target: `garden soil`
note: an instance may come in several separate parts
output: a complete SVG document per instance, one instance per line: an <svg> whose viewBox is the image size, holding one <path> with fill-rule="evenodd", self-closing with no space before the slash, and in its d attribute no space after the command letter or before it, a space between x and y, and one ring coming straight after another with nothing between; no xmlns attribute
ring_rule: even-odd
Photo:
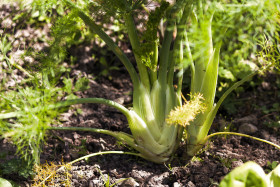
<svg viewBox="0 0 280 187"><path fill-rule="evenodd" d="M183 159L184 151L182 145L169 163L161 164L156 164L135 156L122 154L110 154L97 156L75 163L68 171L67 179L65 170L57 173L56 177L53 177L52 183L47 183L46 186L65 186L65 181L70 181L71 186L78 187L85 187L102 186L108 181L112 184L117 183L116 186L125 186L129 187L136 186L171 186L202 187L217 186L224 176L236 167L248 161L254 161L261 165L267 172L272 168L267 162L280 161L280 151L270 145L247 138L229 135L216 137L210 140L199 154L191 162ZM255 87L251 88L236 96L235 101L242 101L242 105L237 106L237 112L232 115L227 114L225 110L221 109L214 122L210 133L217 132L223 130L239 131L280 144L280 128L266 126L266 121L273 118L277 113L264 114L260 107L265 106L269 109L274 103L279 102L279 87L275 87L276 75L271 74L263 79L262 83ZM74 65L69 66L66 61L64 65L71 68L70 76L75 80L79 77L86 77L90 79L88 89L83 92L76 92L77 96L82 98L97 97L113 100L127 107L131 107L132 99L132 83L125 69L118 65L119 71L112 71L106 76L101 75L102 68L92 57L94 42L73 47L68 53L78 58ZM125 151L134 151L109 136L95 133L82 132L50 131L46 143L43 147L41 157L41 164L50 163L58 165L72 161L82 156L93 153L116 150ZM99 128L130 133L125 116L118 111L107 106L96 104L85 104L74 106L60 116L60 124L52 125L66 126ZM2 5L0 8L1 32L10 34L8 39L13 45L13 49L9 54L15 56L21 54L26 47L31 47L39 52L48 48L46 41L50 39L49 29L51 24L33 27L29 24L25 25L12 19L13 12L18 11L18 7L13 5ZM23 179L16 175L6 175L5 178L13 180L22 186L30 186L34 182L30 179ZM0 151L14 152L14 147L3 138L0 143ZM7 87L15 85L14 79L8 79L12 75L3 71L0 75L1 79L7 79ZM13 70L12 74L20 82L25 75L17 70ZM31 60L19 57L16 59L23 66ZM10 155L1 160L2 165L8 159L12 159L15 155ZM38 40L43 36L46 40Z"/></svg>

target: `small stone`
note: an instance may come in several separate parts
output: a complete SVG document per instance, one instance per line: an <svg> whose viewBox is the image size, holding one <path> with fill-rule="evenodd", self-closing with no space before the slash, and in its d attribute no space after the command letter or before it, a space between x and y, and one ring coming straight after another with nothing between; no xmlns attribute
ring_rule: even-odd
<svg viewBox="0 0 280 187"><path fill-rule="evenodd" d="M43 46L41 44L37 43L33 45L33 48L36 50L34 51L39 51L43 50Z"/></svg>
<svg viewBox="0 0 280 187"><path fill-rule="evenodd" d="M73 136L74 136L75 139L79 139L81 136L77 133L75 132Z"/></svg>
<svg viewBox="0 0 280 187"><path fill-rule="evenodd" d="M223 169L223 174L227 174L229 172L229 168L225 167Z"/></svg>
<svg viewBox="0 0 280 187"><path fill-rule="evenodd" d="M13 22L11 18L6 18L6 19L2 21L1 26L4 28L11 29L12 27Z"/></svg>
<svg viewBox="0 0 280 187"><path fill-rule="evenodd" d="M271 88L271 87L270 83L264 81L264 82L261 83L263 89L266 90L270 90Z"/></svg>
<svg viewBox="0 0 280 187"><path fill-rule="evenodd" d="M195 184L191 181L190 181L187 183L187 187L196 187Z"/></svg>
<svg viewBox="0 0 280 187"><path fill-rule="evenodd" d="M93 181L89 181L89 187L94 187L94 185Z"/></svg>
<svg viewBox="0 0 280 187"><path fill-rule="evenodd" d="M34 35L38 37L39 38L43 38L43 34L41 30L38 29L34 31Z"/></svg>
<svg viewBox="0 0 280 187"><path fill-rule="evenodd" d="M19 47L20 43L19 44L19 40L15 40L13 43L13 47L15 48Z"/></svg>
<svg viewBox="0 0 280 187"><path fill-rule="evenodd" d="M258 128L252 124L248 123L245 123L241 125L238 130L239 133L247 134L251 135L249 134L253 134L257 132L258 130Z"/></svg>
<svg viewBox="0 0 280 187"><path fill-rule="evenodd" d="M78 180L79 178L77 174L72 174L72 179L74 179Z"/></svg>
<svg viewBox="0 0 280 187"><path fill-rule="evenodd" d="M261 134L262 138L266 140L269 140L270 136L270 135L267 131L263 130L262 129Z"/></svg>
<svg viewBox="0 0 280 187"><path fill-rule="evenodd" d="M139 183L138 183L132 178L127 178L129 179L122 181L124 182L117 183L120 185L118 186L125 187L136 187L140 186Z"/></svg>
<svg viewBox="0 0 280 187"><path fill-rule="evenodd" d="M23 37L27 38L31 35L30 34L28 30L23 30Z"/></svg>
<svg viewBox="0 0 280 187"><path fill-rule="evenodd" d="M90 181L93 185L95 187L102 186L102 183L101 185L100 180L96 179Z"/></svg>
<svg viewBox="0 0 280 187"><path fill-rule="evenodd" d="M258 124L258 120L256 115L248 115L250 116L246 116L239 119L234 120L234 123L242 123L240 124L245 123Z"/></svg>
<svg viewBox="0 0 280 187"><path fill-rule="evenodd" d="M182 185L180 183L176 182L174 182L173 185L173 187L182 187Z"/></svg>
<svg viewBox="0 0 280 187"><path fill-rule="evenodd" d="M23 33L22 30L18 30L15 34L14 36L15 38L19 38L22 37Z"/></svg>
<svg viewBox="0 0 280 187"><path fill-rule="evenodd" d="M30 57L31 56L26 56L25 58L24 56L24 61L28 62L29 63L33 63L35 61L34 58Z"/></svg>
<svg viewBox="0 0 280 187"><path fill-rule="evenodd" d="M74 186L79 184L79 181L76 179L72 179L72 181L74 184Z"/></svg>
<svg viewBox="0 0 280 187"><path fill-rule="evenodd" d="M21 59L24 53L24 50L18 50L14 53L13 54L12 56L15 62L22 66L24 63L22 59Z"/></svg>
<svg viewBox="0 0 280 187"><path fill-rule="evenodd" d="M114 101L120 104L124 104L124 97L120 97L114 100Z"/></svg>
<svg viewBox="0 0 280 187"><path fill-rule="evenodd" d="M239 161L232 161L231 165L232 169L233 169L242 165L243 163L243 161L241 160L237 160Z"/></svg>

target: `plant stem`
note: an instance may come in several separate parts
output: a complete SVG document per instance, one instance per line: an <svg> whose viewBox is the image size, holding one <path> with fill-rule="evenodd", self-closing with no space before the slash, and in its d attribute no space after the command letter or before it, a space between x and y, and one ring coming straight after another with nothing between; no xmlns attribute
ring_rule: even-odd
<svg viewBox="0 0 280 187"><path fill-rule="evenodd" d="M101 98L79 98L81 99L76 99L63 101L56 103L58 104L53 104L46 106L43 107L45 108L39 107L35 107L32 111L34 112L42 110L42 109L47 110L51 110L59 108L65 107L76 104L93 103L104 104L113 107L118 110L122 112L124 115L128 116L129 114L129 110L120 104L113 101ZM0 114L0 119L4 119L16 117L19 117L26 114L24 114L24 112L17 111L19 112L13 112Z"/></svg>
<svg viewBox="0 0 280 187"><path fill-rule="evenodd" d="M214 136L219 135L234 135L241 136L249 138L262 142L266 143L275 147L279 149L280 149L280 146L272 142L259 138L245 134L234 132L218 132L211 134L206 137L204 141L205 141L205 143L211 138Z"/></svg>
<svg viewBox="0 0 280 187"><path fill-rule="evenodd" d="M114 132L109 130L101 129L92 128L82 127L57 127L51 126L46 128L48 129L46 130L55 130L72 131L83 131L99 133L109 135L114 137L118 137L120 133L121 134L124 134L129 137L132 138L134 138L130 135L122 132Z"/></svg>
<svg viewBox="0 0 280 187"><path fill-rule="evenodd" d="M49 109L51 110L52 109L64 107L77 104L92 103L100 104L104 104L108 106L110 106L120 111L127 116L128 114L129 116L129 110L120 104L116 102L102 98L80 98L78 99L68 100L57 103L58 104L49 105L48 108Z"/></svg>
<svg viewBox="0 0 280 187"><path fill-rule="evenodd" d="M137 74L135 69L128 58L124 53L115 43L95 22L78 7L70 0L64 0L70 7L75 9L78 13L78 16L84 21L86 25L88 25L90 29L92 32L97 34L110 48L114 53L121 61L124 65L129 73L131 78L134 85L139 85L139 78Z"/></svg>
<svg viewBox="0 0 280 187"><path fill-rule="evenodd" d="M195 67L191 51L190 46L188 39L188 37L187 32L184 33L185 37L185 41L186 49L184 50L184 54L185 52L190 62L191 78L191 88L190 93L194 93L194 88L195 72ZM179 85L182 86L182 81L177 81L179 82L178 85L179 87Z"/></svg>
<svg viewBox="0 0 280 187"><path fill-rule="evenodd" d="M11 118L18 117L22 116L22 113L18 112L12 112L8 113L4 113L0 114L0 119L6 119Z"/></svg>
<svg viewBox="0 0 280 187"><path fill-rule="evenodd" d="M167 80L167 69L169 65L169 58L171 43L173 39L173 31L174 31L176 27L176 23L180 18L178 13L186 7L192 4L192 0L191 1L185 0L178 0L173 6L168 13L167 20L167 26L165 31L164 38L161 50L160 51L160 55L159 74L159 81L164 90ZM169 70L172 71L172 70L173 69Z"/></svg>
<svg viewBox="0 0 280 187"><path fill-rule="evenodd" d="M154 52L151 64L157 64L158 62L158 42L155 42L154 45ZM154 85L155 81L156 83L157 77L157 70L156 68L154 72L151 68L150 73L150 79L151 85Z"/></svg>
<svg viewBox="0 0 280 187"><path fill-rule="evenodd" d="M159 68L159 72L158 79L160 84L163 88L163 90L165 90L167 81L167 67L168 69L169 59L170 47L173 37L173 28L172 30L168 27L171 27L171 24L168 24L164 36L165 36L163 42L162 47L160 51L160 57ZM175 25L173 22L172 27L176 26Z"/></svg>
<svg viewBox="0 0 280 187"><path fill-rule="evenodd" d="M120 141L128 145L141 153L137 154L139 156L147 160L158 163L162 163L168 160L168 157L163 156L159 155L156 155L145 148L137 144L134 138L130 135L126 133L122 132L116 132L108 130L102 129L91 128L81 127L48 127L47 130L52 130L79 131L86 131L91 132L100 133L112 136L119 140Z"/></svg>
<svg viewBox="0 0 280 187"><path fill-rule="evenodd" d="M147 69L143 63L139 54L140 52L140 43L137 32L135 24L131 12L127 13L126 13L124 17L126 27L130 41L131 45L132 45L133 53L134 54L138 69L141 81L148 91L150 91L150 83Z"/></svg>
<svg viewBox="0 0 280 187"><path fill-rule="evenodd" d="M235 89L241 85L245 82L249 80L259 72L257 71L254 72L248 75L241 80L237 82L225 92L214 107L210 114L209 113L207 117L207 121L209 120L209 122L207 122L213 124L212 123L213 121L219 108L226 97ZM211 125L205 125L201 130L200 136L201 135L202 137L198 137L202 139L203 136L206 136L208 133L211 126Z"/></svg>
<svg viewBox="0 0 280 187"><path fill-rule="evenodd" d="M12 56L10 56L10 59L8 58L5 59L10 62L10 64L19 70L23 72L30 78L34 79L34 76L33 76L26 70L21 66L15 62Z"/></svg>
<svg viewBox="0 0 280 187"><path fill-rule="evenodd" d="M177 26L177 35L174 42L173 56L172 59L169 69L168 76L168 80L169 84L173 84L174 72L175 60L178 59L179 59L179 69L180 73L179 76L179 80L183 79L183 42L184 34L186 31L186 27L189 16L191 11L190 10L192 6L192 4L187 4L187 5L184 9L184 11L181 19L180 22ZM181 87L180 88L181 90Z"/></svg>
<svg viewBox="0 0 280 187"><path fill-rule="evenodd" d="M114 132L109 130L93 128L81 127L47 127L47 130L55 130L72 131L82 131L98 133L104 134L112 136L121 141L132 147L137 150L141 149L141 147L140 147L135 143L134 138L130 135L126 133L122 132Z"/></svg>
<svg viewBox="0 0 280 187"><path fill-rule="evenodd" d="M206 138L210 128L212 124L218 110L220 106L226 97L235 89L241 85L245 82L249 80L255 75L259 72L257 71L254 72L248 75L241 80L237 82L226 91L219 100L216 105L214 105L212 109L207 116L205 120L206 121L203 121L200 128L198 128L194 126L189 126L188 128L188 132L190 136L188 140L189 140L187 146L187 151L189 156L194 156L199 149L203 146L204 139Z"/></svg>

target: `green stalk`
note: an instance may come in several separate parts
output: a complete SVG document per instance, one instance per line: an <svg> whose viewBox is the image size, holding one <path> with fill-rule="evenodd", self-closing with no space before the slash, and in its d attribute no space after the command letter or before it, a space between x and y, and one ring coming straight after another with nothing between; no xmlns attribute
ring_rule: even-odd
<svg viewBox="0 0 280 187"><path fill-rule="evenodd" d="M226 97L234 90L245 82L248 81L259 72L257 71L254 72L248 75L241 80L237 82L224 93L217 103L213 108L211 112L208 115L206 119L205 124L207 124L208 125L204 125L202 129L200 131L198 138L201 139L205 137L208 133L212 123L216 115L219 108Z"/></svg>
<svg viewBox="0 0 280 187"><path fill-rule="evenodd" d="M43 109L47 110L51 110L59 108L65 107L76 104L92 103L103 104L113 107L118 110L120 111L127 116L129 115L129 110L127 109L123 106L113 101L101 98L79 98L81 99L68 100L60 102L59 102L56 104L49 105L44 108L40 107L35 107L33 110L33 112L39 111ZM0 119L6 119L15 117L19 117L26 114L23 113L25 112L21 112L20 111L16 112L6 113L0 114Z"/></svg>
<svg viewBox="0 0 280 187"><path fill-rule="evenodd" d="M159 122L155 110L153 103L152 93L146 89L142 83L141 83L139 87L135 87L134 89L133 98L133 109L138 116L144 121L155 140L158 140L160 135L160 131ZM132 127L132 133L134 133Z"/></svg>
<svg viewBox="0 0 280 187"><path fill-rule="evenodd" d="M21 66L15 62L12 56L10 56L10 59L6 57L5 59L13 66L19 70L25 73L29 78L34 79L34 76L33 76L26 70Z"/></svg>
<svg viewBox="0 0 280 187"><path fill-rule="evenodd" d="M153 106L157 109L157 112L156 112L159 117L160 118L166 115L165 112L166 103L166 99L167 79L167 70L169 61L169 57L170 47L173 37L173 30L171 31L167 25L167 29L165 32L164 39L161 50L160 51L159 73L158 74L158 86L160 89L156 91L157 93L157 101L157 105Z"/></svg>
<svg viewBox="0 0 280 187"><path fill-rule="evenodd" d="M131 12L127 13L126 13L124 17L126 27L130 41L131 45L132 45L133 53L135 57L138 69L140 76L141 81L144 85L146 88L146 89L150 91L150 83L148 73L146 66L142 63L141 57L139 56L140 48L140 43L137 32L135 24Z"/></svg>
<svg viewBox="0 0 280 187"><path fill-rule="evenodd" d="M253 139L261 142L266 143L275 147L280 150L280 146L272 142L268 141L264 139L259 138L245 134L234 132L217 132L212 134L211 134L207 136L204 140L204 144L205 143L211 138L214 136L221 135L234 135L241 136Z"/></svg>
<svg viewBox="0 0 280 187"><path fill-rule="evenodd" d="M169 69L168 76L168 80L169 84L173 84L174 73L175 59L179 59L179 68L180 76L179 76L182 81L183 77L183 46L182 41L183 43L184 34L186 31L187 22L191 11L190 11L192 6L190 5L192 4L187 4L187 5L184 10L183 13L182 17L178 25L177 26L177 35L174 42L173 56L172 59ZM179 89L181 89L180 87Z"/></svg>
<svg viewBox="0 0 280 187"><path fill-rule="evenodd" d="M178 14L182 9L186 7L187 4L192 4L192 1L184 0L179 0L175 2L175 3L168 13L167 20L167 25L164 36L162 47L160 51L159 76L159 81L162 86L163 86L163 90L165 90L165 86L167 81L167 69L169 65L169 57L171 42L172 42L174 29L176 28L176 23L180 18L178 15Z"/></svg>
<svg viewBox="0 0 280 187"><path fill-rule="evenodd" d="M50 126L49 128L48 126L46 130L53 130L70 131L82 131L98 133L109 135L114 137L120 140L125 139L122 137L125 137L126 138L128 142L133 142L134 140L132 136L128 134L121 132L114 132L109 130L93 128L81 127L58 127Z"/></svg>
<svg viewBox="0 0 280 187"><path fill-rule="evenodd" d="M167 25L167 29L165 32L164 37L165 35L163 42L162 47L160 51L160 55L159 70L159 75L158 80L159 78L159 83L164 87L165 87L167 82L167 77L166 79L167 74L167 70L169 62L169 59L170 47L173 37L173 30L172 30L169 28L168 27L175 27L175 26L174 22L173 24L169 24ZM164 88L162 89L165 90Z"/></svg>
<svg viewBox="0 0 280 187"><path fill-rule="evenodd" d="M184 0L178 0L173 6L168 13L167 19L168 19L167 23L167 27L165 31L162 47L160 51L159 73L158 77L159 83L162 89L160 93L159 97L161 100L162 105L165 106L166 104L165 95L167 83L169 83L169 86L173 85L173 79L172 75L174 75L174 64L172 65L173 62L169 63L170 57L170 49L173 38L173 32L176 27L176 23L180 18L178 14L183 8L187 7L188 4L192 4L192 1ZM169 72L169 76L167 69L170 67ZM155 107L159 107L161 106L157 106Z"/></svg>
<svg viewBox="0 0 280 187"><path fill-rule="evenodd" d="M103 104L110 106L120 111L125 115L129 115L129 110L120 104L116 102L102 98L80 98L78 99L68 100L60 102L56 104L50 105L48 107L49 110L59 108L68 106L78 104L90 103Z"/></svg>
<svg viewBox="0 0 280 187"><path fill-rule="evenodd" d="M115 132L108 130L92 128L80 127L48 127L47 130L55 130L74 131L84 131L91 132L100 133L112 136L119 140L120 141L128 145L141 153L139 153L137 155L142 157L143 158L151 161L157 163L162 163L168 160L169 158L169 156L162 155L158 155L153 153L144 147L138 144L132 136L126 133L120 132Z"/></svg>
<svg viewBox="0 0 280 187"><path fill-rule="evenodd" d="M193 156L197 153L196 152L202 148L204 144L204 140L207 135L215 117L220 106L226 97L235 89L241 85L245 82L249 80L255 75L259 72L257 71L248 75L241 80L237 82L224 93L216 105L212 107L212 110L208 113L206 118L201 127L199 128L193 127L190 129L188 129L188 134L190 135L187 146L187 151L188 155L192 157Z"/></svg>
<svg viewBox="0 0 280 187"><path fill-rule="evenodd" d="M195 93L194 91L194 87L195 71L195 67L191 51L188 39L187 32L185 32L185 43L186 47L185 52L186 53L188 58L190 61L191 77L191 93ZM182 82L180 82L180 85L182 85Z"/></svg>
<svg viewBox="0 0 280 187"><path fill-rule="evenodd" d="M0 114L0 119L4 119L15 118L22 116L23 114L19 112L11 112L9 113L4 113Z"/></svg>
<svg viewBox="0 0 280 187"><path fill-rule="evenodd" d="M202 20L202 22L197 25L201 30L202 39L203 43L197 47L196 48L197 51L201 51L202 50L202 52L200 55L199 59L196 60L195 66L194 85L193 83L194 88L194 92L193 93L201 92L203 82L208 64L211 60L211 58L213 55L213 50L212 35L211 26L213 15L212 13L212 15L210 18L206 18L206 20ZM202 49L201 48L202 45Z"/></svg>
<svg viewBox="0 0 280 187"><path fill-rule="evenodd" d="M152 60L151 64L157 64L158 62L158 42L154 42L154 51ZM153 86L157 79L157 70L153 71L154 70L150 70L150 76L151 86Z"/></svg>
<svg viewBox="0 0 280 187"><path fill-rule="evenodd" d="M64 0L69 6L77 11L78 15L90 29L92 32L97 34L110 48L114 53L121 61L129 72L131 78L134 85L138 85L139 83L139 78L135 70L135 69L128 58L124 53L115 43L95 22L78 7L70 0Z"/></svg>
<svg viewBox="0 0 280 187"><path fill-rule="evenodd" d="M120 132L114 132L109 130L101 129L92 128L80 127L48 127L47 130L54 130L71 131L82 131L98 133L104 134L112 136L135 149L139 151L144 151L144 149L138 146L135 142L134 138L130 135L126 133Z"/></svg>

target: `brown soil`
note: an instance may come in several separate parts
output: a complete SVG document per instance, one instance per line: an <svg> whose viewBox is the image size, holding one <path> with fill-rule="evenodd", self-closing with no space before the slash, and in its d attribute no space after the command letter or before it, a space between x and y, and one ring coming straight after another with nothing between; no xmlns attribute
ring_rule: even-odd
<svg viewBox="0 0 280 187"><path fill-rule="evenodd" d="M70 172L72 174L71 185L76 187L81 186L103 186L105 179L109 178L111 184L121 179L130 178L117 184L121 186L178 186L201 187L216 186L229 171L247 161L255 161L265 169L269 169L267 162L280 161L280 151L270 145L246 138L234 136L220 136L211 140L193 161L186 163L182 158L182 152L181 147L170 163L162 164L156 164L134 156L113 154L97 156L85 161L81 161L75 164ZM271 75L265 79L265 83L259 85L253 90L249 90L240 95L236 100L245 100L244 104L238 108L238 113L228 117L218 114L210 132L216 132L229 125L231 131L238 131L240 126L248 123L257 128L251 134L258 137L280 144L280 128L270 128L264 123L278 114L264 115L259 106L265 105L269 108L274 103L279 102L279 87L275 86L276 75ZM49 162L61 163L61 160L68 162L88 154L102 151L115 150L131 151L129 148L122 146L112 137L100 134L81 132L56 132L50 132L41 156L41 163ZM76 93L80 97L100 97L116 101L128 107L131 103L132 84L128 75L124 69L110 72L111 78L99 76L98 71L92 63L91 54L86 52L90 46L81 46L71 53L79 56L84 54L72 68L70 76L74 78L81 76L90 78L90 87L87 91ZM62 126L70 126L100 128L130 133L125 116L113 109L103 105L85 104L73 107L61 116ZM12 21L10 28L3 24L5 19L8 24L11 19L8 13L4 18L0 17L2 27L1 32L13 34L22 31L22 35L17 38L12 34L8 41L14 41L12 53L16 53L24 48L16 46L16 40L21 41L30 47L37 44L39 50L43 50L48 44L37 40L36 29L45 34L48 40L48 26L33 28L29 25L13 30L15 26ZM11 88L15 83L8 79L10 74L17 75L19 82L23 74L16 69L11 74L1 73L1 79L6 78ZM22 186L28 186L32 181L23 182L16 176L4 176L16 181ZM2 140L0 148L5 150L12 149L6 141ZM55 186L62 186L63 178L57 178ZM14 7L8 9L2 6L0 12L10 12ZM83 113L76 113L77 108L81 109ZM10 159L13 155L6 158Z"/></svg>

